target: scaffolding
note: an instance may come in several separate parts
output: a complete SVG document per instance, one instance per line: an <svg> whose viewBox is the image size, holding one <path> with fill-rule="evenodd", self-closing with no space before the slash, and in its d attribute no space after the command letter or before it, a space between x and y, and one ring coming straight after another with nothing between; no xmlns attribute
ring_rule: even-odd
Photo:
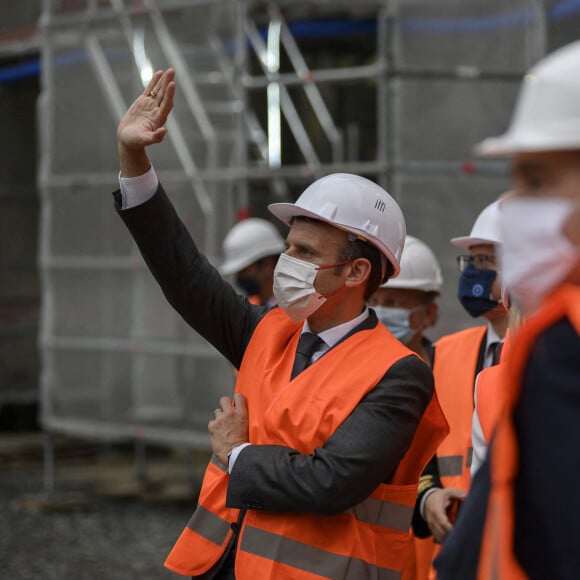
<svg viewBox="0 0 580 580"><path fill-rule="evenodd" d="M213 263L220 263L222 238L240 214L259 214L269 201L293 200L312 179L337 170L362 174L382 183L400 203L407 218L408 231L430 243L441 260L448 290L440 302L445 318L438 327L441 334L466 325L456 303L454 257L448 238L466 233L478 212L507 188L505 163L474 161L470 153L474 142L505 129L522 73L548 50L572 40L578 9L557 20L568 3L517 0L507 4L499 0L386 1L122 0L44 0L42 19L42 94L39 104L41 127L39 179L42 209L39 255L43 293L40 343L42 355L42 422L47 431L110 439L132 439L207 450L207 422L221 395L233 389L231 366L169 308L111 206L117 171L115 130L120 117L156 69L173 66L179 87L165 145L150 148L153 164L189 230Z"/></svg>

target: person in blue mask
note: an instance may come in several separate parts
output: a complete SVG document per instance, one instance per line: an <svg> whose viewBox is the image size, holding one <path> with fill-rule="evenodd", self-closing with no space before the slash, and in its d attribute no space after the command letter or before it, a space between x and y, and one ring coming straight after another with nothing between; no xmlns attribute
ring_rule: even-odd
<svg viewBox="0 0 580 580"><path fill-rule="evenodd" d="M468 236L453 237L450 243L463 252L457 258L460 275L458 286L458 298L470 317L484 319L486 324L471 327L440 338L436 341L433 369L438 397L450 428L449 434L439 446L436 455L424 470L420 481L418 499L413 519L413 530L417 537L424 538L416 549L418 570L426 570L416 578L435 578L431 563L445 537L453 527L452 514L467 492L471 482L470 468L472 453L471 431L474 406L474 388L476 375L483 369L497 363L507 326L507 312L501 300L501 283L496 258L501 242L499 226L499 199L481 210Z"/></svg>
<svg viewBox="0 0 580 580"><path fill-rule="evenodd" d="M440 266L434 254L427 244L413 236L407 234L401 258L401 271L398 277L390 280L380 286L367 302L374 310L378 318L391 332L394 336L432 366L433 354L433 343L424 334L425 330L435 325L438 318L438 305L436 300L440 294L443 282Z"/></svg>

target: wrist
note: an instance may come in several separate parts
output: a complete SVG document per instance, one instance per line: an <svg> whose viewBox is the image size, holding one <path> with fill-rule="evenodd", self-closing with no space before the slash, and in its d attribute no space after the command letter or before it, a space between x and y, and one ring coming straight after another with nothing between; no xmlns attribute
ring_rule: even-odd
<svg viewBox="0 0 580 580"><path fill-rule="evenodd" d="M151 164L144 148L134 149L130 149L120 143L119 143L118 147L121 176L125 178L137 177L147 173L151 166Z"/></svg>

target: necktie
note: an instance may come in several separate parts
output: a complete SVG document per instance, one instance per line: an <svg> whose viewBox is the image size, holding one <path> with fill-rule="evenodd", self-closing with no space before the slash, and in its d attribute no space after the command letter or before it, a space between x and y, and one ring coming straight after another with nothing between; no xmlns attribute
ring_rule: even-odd
<svg viewBox="0 0 580 580"><path fill-rule="evenodd" d="M291 376L291 379L295 378L302 371L309 366L313 354L320 346L323 342L318 335L308 332L303 332L299 340L294 363Z"/></svg>
<svg viewBox="0 0 580 580"><path fill-rule="evenodd" d="M492 356L492 360L491 364L492 366L498 364L500 357L501 351L503 346L503 342L494 342L490 344L490 349Z"/></svg>

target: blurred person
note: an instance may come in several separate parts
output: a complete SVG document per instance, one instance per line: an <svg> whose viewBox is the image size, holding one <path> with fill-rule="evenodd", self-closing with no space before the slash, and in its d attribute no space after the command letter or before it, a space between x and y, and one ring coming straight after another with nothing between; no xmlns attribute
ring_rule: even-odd
<svg viewBox="0 0 580 580"><path fill-rule="evenodd" d="M433 359L433 344L424 334L425 330L435 325L438 318L438 306L436 300L440 294L443 282L440 266L433 252L424 242L413 236L407 234L401 258L401 271L398 276L381 285L368 301L368 305L374 309L379 320L390 330L393 335L431 366Z"/></svg>
<svg viewBox="0 0 580 580"><path fill-rule="evenodd" d="M435 564L440 579L477 578L520 579L524 578L577 579L580 568L580 526L580 495L576 489L580 473L580 331L580 42L574 42L546 56L528 72L522 83L509 128L503 135L484 140L477 148L478 154L511 158L513 197L501 204L500 221L503 236L502 265L504 283L526 319L514 337L505 361L503 382L509 390L506 405L494 432L486 460L478 471L455 528Z"/></svg>
<svg viewBox="0 0 580 580"><path fill-rule="evenodd" d="M474 410L472 424L472 443L473 451L470 471L472 479L486 457L487 451L496 422L500 416L506 402L508 390L504 384L502 378L505 371L503 364L509 351L511 342L515 333L524 320L522 314L517 306L511 304L507 292L504 301L504 305L508 311L508 326L498 360L498 364L484 369L477 375L474 390Z"/></svg>
<svg viewBox="0 0 580 580"><path fill-rule="evenodd" d="M436 577L431 563L446 535L453 527L452 514L460 505L471 483L470 467L472 451L471 431L474 407L474 387L476 376L482 369L495 364L507 325L507 312L501 301L501 284L497 268L496 256L500 243L498 199L484 208L476 219L469 235L452 238L450 243L467 253L458 256L459 276L458 297L465 310L474 318L484 318L487 323L444 336L436 341L433 369L438 397L449 426L450 431L421 476L416 507L413 518L413 531L417 537L427 539L417 542L417 579Z"/></svg>
<svg viewBox="0 0 580 580"><path fill-rule="evenodd" d="M163 140L175 93L174 70L158 71L121 120L117 131L120 165L120 190L114 193L117 209L166 296L183 318L239 369L234 396L222 396L208 427L213 456L205 473L197 508L164 564L178 574L203 578L269 579L326 577L357 580L365 575L384 577L398 574L402 566L419 474L447 429L434 393L430 368L386 330L364 303L382 282L398 274L406 226L400 208L388 193L367 178L337 173L317 180L304 190L296 202L272 204L268 209L289 228L285 252L280 256L274 275L274 290L279 307L252 306L232 288L200 253L157 179L145 147Z"/></svg>
<svg viewBox="0 0 580 580"><path fill-rule="evenodd" d="M285 247L284 241L275 226L266 220L259 218L247 218L235 224L229 231L223 241L224 262L220 265L220 272L225 276L234 274L236 283L246 294L250 302L257 305L273 306L276 302L273 292L274 271L280 253L284 251Z"/></svg>

